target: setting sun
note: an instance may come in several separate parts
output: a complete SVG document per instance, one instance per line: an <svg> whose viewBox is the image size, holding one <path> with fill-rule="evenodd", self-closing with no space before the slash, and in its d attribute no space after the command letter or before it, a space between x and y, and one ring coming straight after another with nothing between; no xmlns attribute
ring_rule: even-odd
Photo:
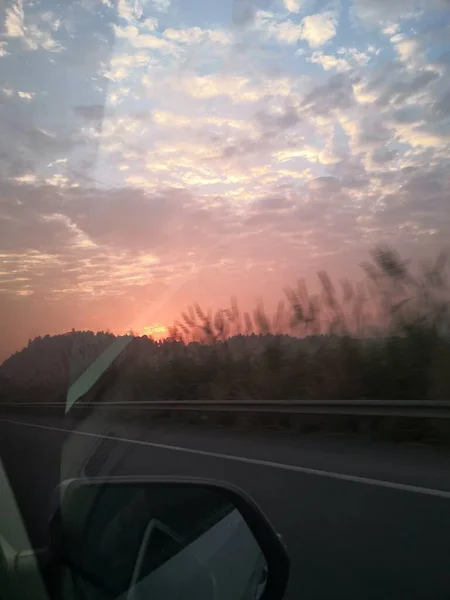
<svg viewBox="0 0 450 600"><path fill-rule="evenodd" d="M168 331L167 327L159 323L146 326L142 329L142 335L146 335L155 339L163 339L168 335Z"/></svg>

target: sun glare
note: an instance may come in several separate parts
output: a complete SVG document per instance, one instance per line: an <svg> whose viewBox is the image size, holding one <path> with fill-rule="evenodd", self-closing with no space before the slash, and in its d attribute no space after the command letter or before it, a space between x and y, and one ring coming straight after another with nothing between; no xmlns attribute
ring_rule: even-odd
<svg viewBox="0 0 450 600"><path fill-rule="evenodd" d="M168 330L167 327L159 323L158 323L147 326L145 326L142 331L142 335L146 335L156 340L165 338L168 334Z"/></svg>

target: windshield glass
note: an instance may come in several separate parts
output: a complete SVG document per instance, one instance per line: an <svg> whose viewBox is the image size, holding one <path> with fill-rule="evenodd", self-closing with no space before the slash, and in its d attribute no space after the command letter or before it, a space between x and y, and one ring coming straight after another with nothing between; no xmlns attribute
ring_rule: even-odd
<svg viewBox="0 0 450 600"><path fill-rule="evenodd" d="M386 483L449 494L443 468L448 462L450 379L450 314L447 252L450 229L450 4L445 0L30 0L4 0L0 12L0 448L9 494L2 496L9 515L0 531L12 548L45 543L53 488L66 478L119 473L200 475L237 483L256 495L291 539L298 561L302 555L297 537L303 524L293 501L300 493L289 477L254 475L253 468L320 470L320 477L359 477L379 493ZM416 522L424 512L431 521L417 549L400 542L403 521L377 512L382 499L370 497L365 550L358 554L360 522L341 507L366 508L365 499L342 484L336 505L326 504L332 524L318 526L329 566L347 532L340 529L348 518L352 532L333 581L349 598L367 588L369 558L379 556L380 595L405 592L406 570L426 561L441 590L445 579L444 510L430 505L413 508L407 522ZM405 560L394 583L388 578L388 555L378 552L377 532L398 526L396 554ZM326 493L314 488L302 509L314 520ZM308 582L311 597L324 597L328 570ZM391 514L400 515L404 506L397 490ZM358 564L362 576L349 584L351 564ZM407 592L421 594L420 582L411 579ZM431 545L436 555L424 556Z"/></svg>

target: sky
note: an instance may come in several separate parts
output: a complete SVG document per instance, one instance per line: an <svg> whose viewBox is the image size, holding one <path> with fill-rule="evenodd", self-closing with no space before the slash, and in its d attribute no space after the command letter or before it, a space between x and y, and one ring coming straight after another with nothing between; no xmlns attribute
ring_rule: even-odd
<svg viewBox="0 0 450 600"><path fill-rule="evenodd" d="M419 258L437 253L450 240L450 3L446 0L85 0L67 3L51 0L5 0L0 15L0 360L37 335L84 329L161 334L189 304L222 309L234 294L243 308L252 308L260 297L269 309L282 295L283 288L303 276L312 287L316 271L325 268L335 277L360 278L359 264L376 244L387 243L410 256Z"/></svg>

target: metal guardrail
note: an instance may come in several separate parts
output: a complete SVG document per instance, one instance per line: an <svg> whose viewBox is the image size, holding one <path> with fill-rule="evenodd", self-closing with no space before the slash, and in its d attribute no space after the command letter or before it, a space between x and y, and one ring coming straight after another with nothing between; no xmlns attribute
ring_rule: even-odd
<svg viewBox="0 0 450 600"><path fill-rule="evenodd" d="M385 400L338 400L334 401L314 400L239 401L211 401L207 400L187 401L162 400L160 401L98 402L77 403L68 411L72 414L80 409L93 408L97 410L105 410L110 409L131 411L135 410L217 412L234 412L247 413L252 412L282 414L299 414L364 416L431 418L445 419L450 417L450 401L413 401ZM18 402L0 404L0 411L4 408L10 409L31 408L63 408L67 405L63 402Z"/></svg>

